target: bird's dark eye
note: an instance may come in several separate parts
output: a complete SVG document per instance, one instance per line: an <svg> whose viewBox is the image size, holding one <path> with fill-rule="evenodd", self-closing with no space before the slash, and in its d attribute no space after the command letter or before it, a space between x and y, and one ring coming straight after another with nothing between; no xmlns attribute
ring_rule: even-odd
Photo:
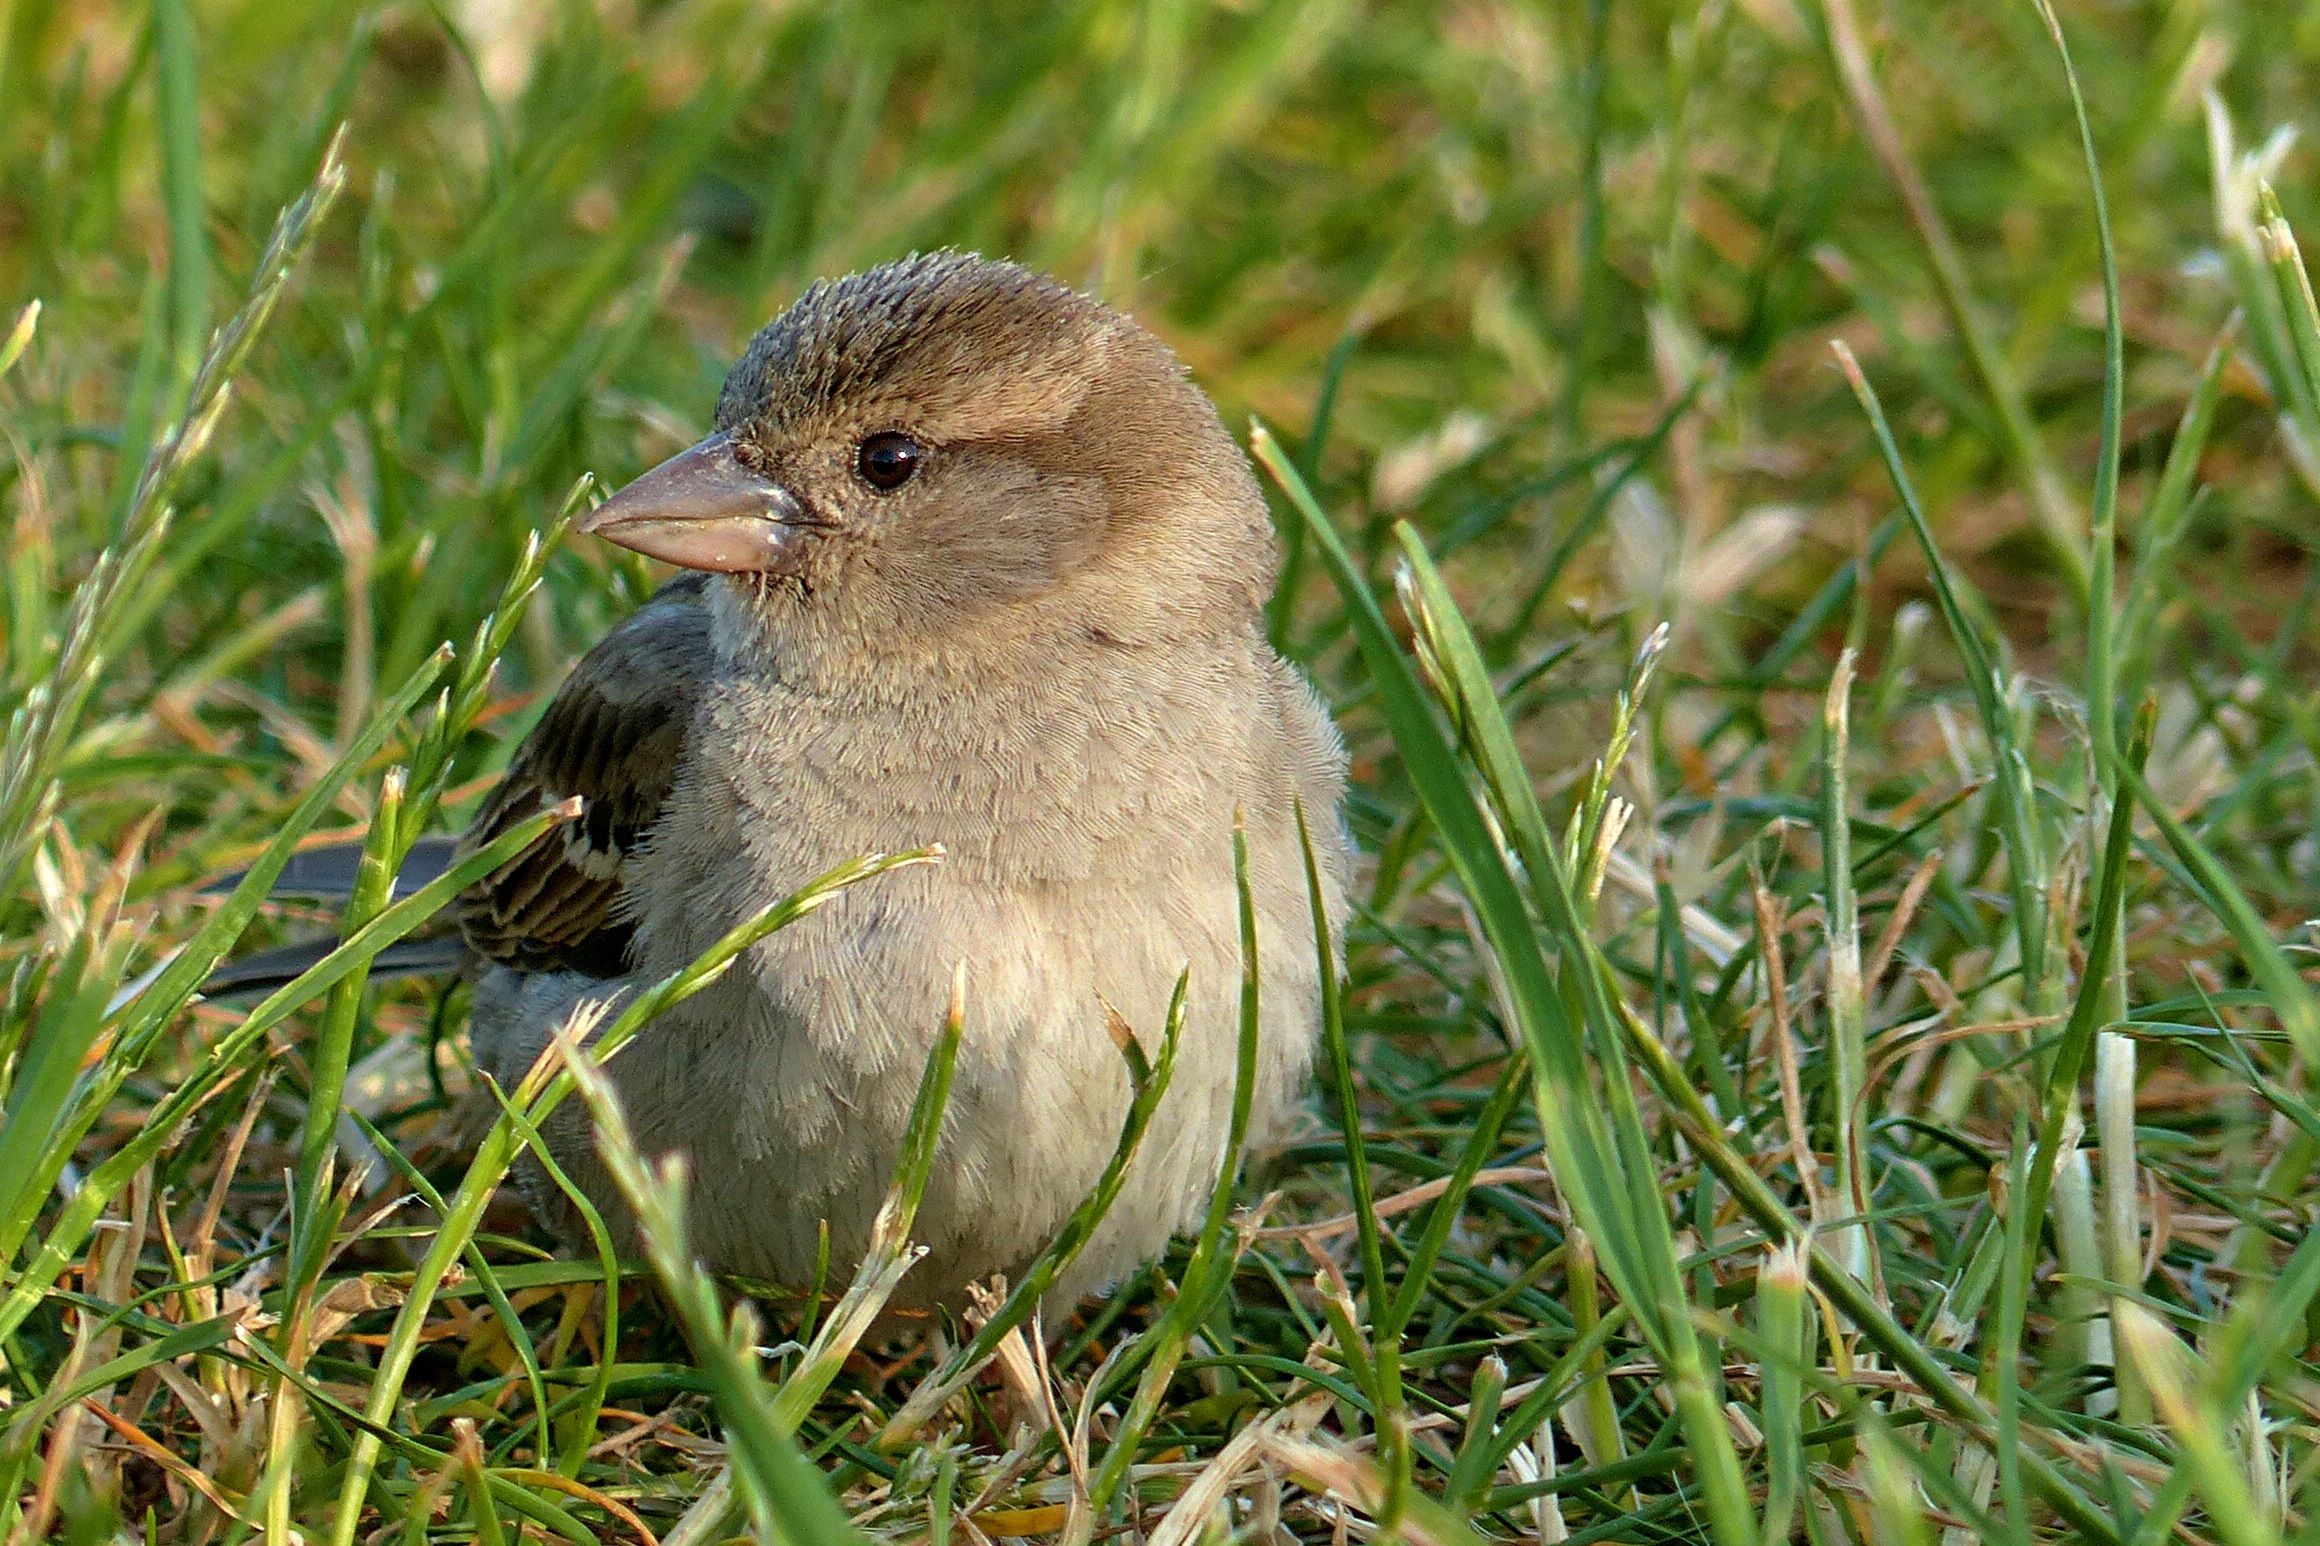
<svg viewBox="0 0 2320 1546"><path fill-rule="evenodd" d="M862 478L879 492L889 492L899 488L915 474L923 457L922 447L911 436L898 432L883 432L870 437L863 442L858 452L857 469Z"/></svg>

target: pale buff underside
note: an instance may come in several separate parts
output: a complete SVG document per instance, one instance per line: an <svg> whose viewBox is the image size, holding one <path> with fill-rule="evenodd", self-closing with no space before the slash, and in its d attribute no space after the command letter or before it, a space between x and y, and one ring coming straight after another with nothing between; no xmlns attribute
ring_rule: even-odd
<svg viewBox="0 0 2320 1546"><path fill-rule="evenodd" d="M1055 1295L1063 1304L1132 1270L1200 1214L1215 1183L1231 1109L1241 964L1230 844L1235 808L1245 811L1260 943L1262 1019L1252 1134L1260 1142L1286 1127L1309 1070L1319 1011L1314 934L1291 801L1302 798L1321 858L1333 934L1344 919L1346 859L1337 817L1343 753L1312 692L1251 633L1200 645L1126 651L1079 641L995 694L990 677L840 702L728 668L706 692L677 790L628 882L639 932L636 982L671 973L741 919L848 858L941 843L945 860L877 877L757 947L724 979L659 1020L613 1060L614 1078L647 1151L682 1150L692 1166L695 1248L711 1266L801 1287L811 1279L823 1220L838 1285L864 1249L959 962L968 975L964 1036L942 1142L914 1236L930 1253L905 1281L896 1305L959 1304L965 1282L1022 1271L1099 1176L1126 1109L1129 1082L1104 1020L1108 1000L1155 1055L1171 987L1189 967L1188 1009L1175 1081L1109 1219ZM493 970L480 986L474 1029L479 1061L513 1079L575 1007L630 985ZM551 1124L550 1145L626 1241L628 1227L574 1109ZM718 643L730 667L748 631L721 616ZM571 1219L535 1174L526 1185L551 1218Z"/></svg>

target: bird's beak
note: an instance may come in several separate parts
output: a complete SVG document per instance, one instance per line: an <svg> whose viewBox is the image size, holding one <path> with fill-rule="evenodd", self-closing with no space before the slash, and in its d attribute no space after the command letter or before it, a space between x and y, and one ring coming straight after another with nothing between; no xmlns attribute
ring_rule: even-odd
<svg viewBox="0 0 2320 1546"><path fill-rule="evenodd" d="M795 573L801 556L800 505L794 494L780 483L743 465L736 457L730 434L720 432L677 454L628 484L580 522L578 529L656 559L685 568L705 571Z"/></svg>

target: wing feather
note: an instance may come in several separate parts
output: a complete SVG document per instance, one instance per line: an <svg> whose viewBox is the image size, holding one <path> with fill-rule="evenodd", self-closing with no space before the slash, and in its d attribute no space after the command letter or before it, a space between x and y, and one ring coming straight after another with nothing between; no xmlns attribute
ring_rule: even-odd
<svg viewBox="0 0 2320 1546"><path fill-rule="evenodd" d="M658 817L674 781L711 659L706 574L687 574L670 582L583 657L523 745L462 842L472 850L548 804L577 795L583 803L579 818L549 833L459 898L457 919L470 947L486 959L527 970L575 970L603 977L624 973L632 925L623 908L625 867Z"/></svg>

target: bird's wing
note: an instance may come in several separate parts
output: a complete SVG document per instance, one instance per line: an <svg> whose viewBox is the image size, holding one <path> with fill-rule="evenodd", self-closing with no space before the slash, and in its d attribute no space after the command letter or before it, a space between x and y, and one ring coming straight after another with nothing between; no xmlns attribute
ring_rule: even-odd
<svg viewBox="0 0 2320 1546"><path fill-rule="evenodd" d="M622 904L625 865L655 821L673 784L710 662L707 573L673 579L582 658L514 759L463 840L468 847L484 844L534 812L576 795L583 802L579 816L544 835L510 863L464 892L455 907L469 947L487 960L528 970L574 970L606 978L624 973L632 923Z"/></svg>

